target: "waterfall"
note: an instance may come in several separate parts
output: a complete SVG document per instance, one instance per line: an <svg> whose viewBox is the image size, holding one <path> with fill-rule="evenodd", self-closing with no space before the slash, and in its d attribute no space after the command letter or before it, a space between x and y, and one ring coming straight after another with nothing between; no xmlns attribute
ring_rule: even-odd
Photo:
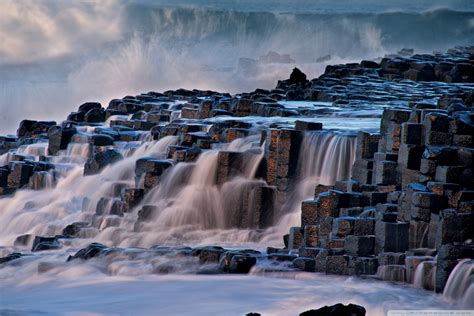
<svg viewBox="0 0 474 316"><path fill-rule="evenodd" d="M150 192L143 202L144 205L149 204L154 205L159 211L151 225L155 226L172 227L191 225L199 229L227 228L240 227L239 223L233 225L230 219L237 213L246 213L248 205L237 207L236 203L248 197L253 188L260 185L264 185L265 181L259 181L254 179L255 172L263 156L261 148L251 148L258 140L258 135L248 137L235 140L227 146L202 153L195 163L181 163L173 168L164 176L159 185ZM220 150L242 153L241 173L230 178L221 185L218 181L219 155ZM235 202L229 204L229 200Z"/></svg>
<svg viewBox="0 0 474 316"><path fill-rule="evenodd" d="M294 184L289 193L288 208L275 206L276 189L257 177L258 170L264 156L263 147L259 145L260 135L256 134L235 140L226 144L218 144L215 148L202 152L195 162L180 162L163 173L157 186L151 189L139 204L121 217L110 212L112 205L120 199L112 194L116 186L135 187L135 161L143 157L166 158L168 146L176 144L179 137L168 136L156 142L141 141L126 143L117 142L114 147L126 158L105 168L100 174L84 177L82 165L91 153L87 135L94 130L83 128L80 134L76 134L66 150L60 151L59 155L51 158L57 168L32 182L29 187L34 189L44 185L42 192L30 190L20 190L13 196L0 200L1 215L0 220L0 238L10 245L19 234L46 235L60 234L65 226L75 222L90 222L97 233L88 232L87 236L97 241L116 245L149 246L159 243L167 243L172 241L194 243L205 240L243 242L256 242L273 235L275 240L280 240L282 233L275 234L274 224L286 231L292 221L288 221L285 214L277 213L276 209L281 209L299 219L299 207L302 200L313 197L315 184L331 185L336 181L349 178L355 153L355 140L353 136L327 132L307 132L302 142ZM47 147L45 143L25 146L21 151L33 154L45 154ZM154 208L151 216L137 225L138 213L144 207ZM225 165L236 158L232 166ZM100 204L100 214L95 214Z"/></svg>
<svg viewBox="0 0 474 316"><path fill-rule="evenodd" d="M290 190L285 204L281 207L280 216L277 226L268 236L267 242L281 238L281 236L287 233L289 226L300 226L300 212L301 202L307 199L313 199L316 185L320 184L327 185L332 185L339 180L346 180L350 179L353 163L355 159L356 145L356 140L355 136L330 132L316 131L314 132L305 132L301 146L298 161L296 178L293 186Z"/></svg>
<svg viewBox="0 0 474 316"><path fill-rule="evenodd" d="M54 186L47 183L46 188L39 192L34 190L20 190L13 196L0 199L0 244L13 244L13 240L20 234L45 235L51 235L60 234L65 226L74 222L90 220L90 212L95 212L95 207L100 198L108 196L115 182L124 181L133 184L135 164L136 159L145 156L163 158L169 145L176 144L177 136L168 136L156 142L144 143L129 157L105 168L100 174L84 177L82 165L84 151L81 143L73 143L69 144L68 150L62 151L56 161L68 161L69 168L63 169L64 173ZM44 181L49 182L51 178L45 177ZM69 150L73 148L81 148L81 150Z"/></svg>
<svg viewBox="0 0 474 316"><path fill-rule="evenodd" d="M302 142L299 157L295 184L290 192L288 201L284 208L295 212L299 211L301 202L306 199L313 199L315 187L319 184L326 185L332 185L339 180L346 180L350 179L352 167L355 158L356 140L354 136L329 132L306 132Z"/></svg>
<svg viewBox="0 0 474 316"><path fill-rule="evenodd" d="M423 288L427 290L434 290L435 282L436 261L430 260L426 261L423 261L418 264L416 268L413 280L413 284L418 287Z"/></svg>
<svg viewBox="0 0 474 316"><path fill-rule="evenodd" d="M470 309L474 309L474 259L464 259L459 262L450 274L447 282L443 292L443 296L448 300L454 302L459 302L461 308Z"/></svg>

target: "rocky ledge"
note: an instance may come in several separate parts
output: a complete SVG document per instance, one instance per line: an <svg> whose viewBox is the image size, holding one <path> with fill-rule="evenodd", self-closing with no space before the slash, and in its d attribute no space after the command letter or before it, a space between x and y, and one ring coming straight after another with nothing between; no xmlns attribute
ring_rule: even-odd
<svg viewBox="0 0 474 316"><path fill-rule="evenodd" d="M350 111L383 108L379 134L359 132L356 137L357 149L351 177L330 185L316 185L314 199L304 201L301 206L301 226L293 227L283 239L286 247L268 249L266 254L251 250L230 250L219 247L187 248L152 247L141 252L199 258L199 264L216 263L219 272L247 273L262 256L269 260L291 262L294 269L343 275L375 276L385 280L404 282L419 282L425 289L442 291L453 268L463 258L474 258L474 186L472 181L474 146L474 47L466 47L432 55L388 56L379 62L372 61L328 67L323 75L310 81L298 68L272 90L257 89L253 92L233 96L225 93L182 89L160 93L153 92L111 100L107 108L96 102L84 103L62 123L25 120L21 122L16 136L0 136L0 149L6 164L0 167L0 195L9 195L22 188L38 189L54 186L63 171L54 157L70 148L69 144L81 144L88 158L84 163L84 176L94 175L125 157L116 146L162 139L167 136L177 136L177 144L168 146L167 156L162 159L142 157L135 162L135 186L117 182L110 193L96 203L93 218L88 222L71 223L57 236L18 236L16 245L32 245L32 252L61 248L64 240L89 236L95 231L118 225L123 217L137 208L135 230L139 230L157 210L153 205L141 205L145 195L160 183L163 174L179 162L192 162L214 146L253 134L259 134L258 146L245 152L219 151L217 183L223 184L231 177L243 173L245 161L258 154L264 156L255 176L264 181L255 183L243 198L242 213L229 221L228 227L262 229L271 226L277 208L286 198L296 175L296 166L303 136L309 131L322 130L323 126L313 117L349 116ZM111 248L101 244L92 244L73 255L68 260L82 259L127 253L125 249ZM258 129L250 118L283 117L284 121L264 121ZM315 106L291 107L287 102L296 101L313 101ZM22 254L15 253L1 259L0 264L21 258ZM414 278L417 270L422 276Z"/></svg>

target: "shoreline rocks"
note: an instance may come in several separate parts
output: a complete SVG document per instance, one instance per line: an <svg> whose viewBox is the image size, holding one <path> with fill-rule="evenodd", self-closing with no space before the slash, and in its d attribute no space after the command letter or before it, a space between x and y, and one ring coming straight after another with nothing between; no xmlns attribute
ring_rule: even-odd
<svg viewBox="0 0 474 316"><path fill-rule="evenodd" d="M328 66L321 77L310 80L296 67L288 79L279 81L277 87L271 90L258 89L237 95L208 91L177 89L161 93L153 92L111 100L106 109L98 102L85 102L63 122L22 120L15 136L0 136L0 154L5 154L5 165L0 167L0 196L9 195L22 188L40 189L54 186L63 166L54 159L70 151L80 151L85 176L92 176L125 157L123 148L133 153L135 143L160 140L173 135L177 141L168 147L165 157L142 157L136 160L132 184L117 182L112 193L93 203L94 214L90 222L67 225L63 234L73 238L81 238L83 232L118 226L127 215L137 211L134 228L137 233L159 210L150 205L141 205L147 194L160 184L161 179L180 162L195 163L207 150L256 134L255 146L243 152L222 149L217 155L216 188L248 173L246 162L259 158L252 181L246 184L238 203L231 203L233 217L226 220L226 228L264 229L273 225L277 216L281 215L297 180L299 162L304 158L301 149L305 135L323 130L323 124L313 118L350 115L352 110L379 110L374 116L381 116L380 133L359 132L356 139L357 147L351 177L328 185L315 185L315 197L301 204L301 225L290 229L289 234L283 237L285 249L270 249L267 255L245 250L231 251L218 247L196 248L189 251L204 266L215 265L206 271L222 271L230 273L248 273L263 255L270 261L292 263L295 269L341 275L376 275L385 280L412 282L414 272L420 264L436 266L435 276L423 279L426 288L442 291L450 273L460 258L473 258L474 186L472 181L474 149L474 48L455 48L443 54L414 55L407 51L375 61ZM62 246L56 237L35 236L32 251L56 249ZM93 244L70 259L93 257L109 248L103 245ZM316 104L300 107L288 106L287 101L310 101ZM259 125L263 118L288 118L284 120Z"/></svg>

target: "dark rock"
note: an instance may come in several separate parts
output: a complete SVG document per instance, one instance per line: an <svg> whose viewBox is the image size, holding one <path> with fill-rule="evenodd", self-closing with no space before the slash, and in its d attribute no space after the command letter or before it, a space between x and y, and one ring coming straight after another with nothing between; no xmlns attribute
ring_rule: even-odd
<svg viewBox="0 0 474 316"><path fill-rule="evenodd" d="M82 228L89 226L87 222L77 222L69 225L68 225L63 229L62 234L63 235L69 237L76 237Z"/></svg>
<svg viewBox="0 0 474 316"><path fill-rule="evenodd" d="M322 123L317 122L305 121L301 120L297 120L295 123L295 128L296 130L307 131L321 130L323 125L322 124Z"/></svg>
<svg viewBox="0 0 474 316"><path fill-rule="evenodd" d="M76 132L76 128L66 128L68 127L63 128L59 126L51 126L48 131L48 138L49 140L48 151L50 155L55 155L59 152L57 151L66 149L72 137Z"/></svg>
<svg viewBox="0 0 474 316"><path fill-rule="evenodd" d="M144 189L138 188L123 188L121 192L121 198L129 207L133 207L137 205L140 202L144 195Z"/></svg>
<svg viewBox="0 0 474 316"><path fill-rule="evenodd" d="M0 264L3 264L20 258L25 255L18 253L14 252L16 253L11 253L11 254L5 257L1 257L0 260Z"/></svg>
<svg viewBox="0 0 474 316"><path fill-rule="evenodd" d="M160 176L165 170L173 165L171 161L167 160L162 160L154 158L148 157L143 157L145 158L141 158L136 161L135 172L136 175L140 175L146 173L152 173L152 174Z"/></svg>
<svg viewBox="0 0 474 316"><path fill-rule="evenodd" d="M34 167L32 164L25 162L12 162L10 169L11 171L8 176L8 186L12 188L20 188L28 184L30 178L33 174Z"/></svg>
<svg viewBox="0 0 474 316"><path fill-rule="evenodd" d="M56 122L52 121L39 121L27 120L23 120L22 122L21 120L19 127L17 131L17 135L19 138L36 137L37 137L42 134L47 133L49 128L52 126L56 125Z"/></svg>
<svg viewBox="0 0 474 316"><path fill-rule="evenodd" d="M60 248L61 246L57 236L50 237L36 236L33 242L32 249L31 251L35 252L38 251L51 250Z"/></svg>
<svg viewBox="0 0 474 316"><path fill-rule="evenodd" d="M78 251L73 255L68 257L67 261L72 261L70 260L78 259L87 260L98 256L105 255L111 252L113 250L102 244L98 243L92 243L87 246L87 247L83 248Z"/></svg>
<svg viewBox="0 0 474 316"><path fill-rule="evenodd" d="M260 254L259 252L248 250L247 251L233 251L227 252L223 254L220 260L220 266L224 272L233 273L248 273L255 264L257 260L255 256Z"/></svg>
<svg viewBox="0 0 474 316"><path fill-rule="evenodd" d="M375 250L377 254L382 251L387 252L405 252L408 248L408 237L409 223L393 223L387 222L377 221L375 225Z"/></svg>
<svg viewBox="0 0 474 316"><path fill-rule="evenodd" d="M93 108L91 109L85 113L84 117L84 121L90 123L97 123L104 122L106 118L106 114L104 109L100 108Z"/></svg>
<svg viewBox="0 0 474 316"><path fill-rule="evenodd" d="M32 236L29 234L24 234L26 235L21 235L16 238L14 242L14 246L27 246L30 241Z"/></svg>
<svg viewBox="0 0 474 316"><path fill-rule="evenodd" d="M114 141L114 138L111 136L103 134L95 134L91 136L90 135L89 142L91 145L100 146L108 146L113 145Z"/></svg>
<svg viewBox="0 0 474 316"><path fill-rule="evenodd" d="M288 81L289 84L305 83L307 81L307 77L306 76L302 71L295 67L290 75L290 77Z"/></svg>
<svg viewBox="0 0 474 316"><path fill-rule="evenodd" d="M366 256L374 254L375 240L375 236L356 236L350 235L345 238L344 249L349 255L360 256Z"/></svg>
<svg viewBox="0 0 474 316"><path fill-rule="evenodd" d="M100 103L96 102L86 102L79 106L78 111L79 112L83 112L85 113L93 109L101 109L102 107Z"/></svg>
<svg viewBox="0 0 474 316"><path fill-rule="evenodd" d="M191 253L192 256L199 256L199 260L200 264L213 263L219 263L220 258L221 256L225 251L225 249L219 246L206 246L204 247L198 247L193 249Z"/></svg>
<svg viewBox="0 0 474 316"><path fill-rule="evenodd" d="M298 269L299 270L310 272L315 272L315 259L313 258L303 257L299 257L295 259L294 259L292 263L294 268Z"/></svg>
<svg viewBox="0 0 474 316"><path fill-rule="evenodd" d="M111 149L105 150L107 151L97 153L87 160L84 166L84 175L91 175L99 173L103 168L120 160L124 158L118 151Z"/></svg>

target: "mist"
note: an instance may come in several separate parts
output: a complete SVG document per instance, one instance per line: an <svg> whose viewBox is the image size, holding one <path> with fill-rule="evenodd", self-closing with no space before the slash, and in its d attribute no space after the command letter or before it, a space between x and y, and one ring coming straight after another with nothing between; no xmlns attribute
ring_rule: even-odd
<svg viewBox="0 0 474 316"><path fill-rule="evenodd" d="M21 119L44 119L61 121L82 102L95 100L106 104L110 99L150 90L161 91L183 87L224 91L235 93L262 88L274 88L277 80L286 78L293 67L298 66L311 78L318 76L325 70L326 62L315 62L320 57L331 54L330 64L355 61L365 58L376 58L408 46L415 48L417 52L427 52L470 43L474 40L474 14L463 10L473 9L465 2L421 1L414 5L402 0L390 5L382 5L368 0L354 12L349 12L344 0L331 6L329 12L327 1L310 2L303 0L290 4L278 0L258 2L172 1L122 1L118 0L62 2L49 0L37 1L18 1L8 0L3 2L0 17L0 133L14 133ZM249 58L255 61L270 52L290 55L290 62L257 62L248 67L239 58Z"/></svg>

